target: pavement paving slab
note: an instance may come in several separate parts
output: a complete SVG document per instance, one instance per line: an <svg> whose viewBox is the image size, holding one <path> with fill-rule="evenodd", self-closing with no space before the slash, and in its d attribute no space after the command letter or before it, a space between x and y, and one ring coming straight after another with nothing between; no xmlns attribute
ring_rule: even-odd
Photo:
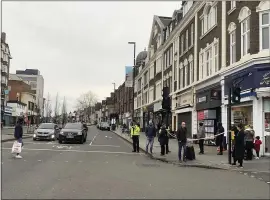
<svg viewBox="0 0 270 200"><path fill-rule="evenodd" d="M220 170L214 170L195 168L180 168L174 165L151 159L143 153L131 153L132 149L131 145L111 132L101 132L94 127L89 127L88 139L85 144L70 144L72 150L63 148L55 149L56 142L49 142L33 141L30 139L24 139L25 146L22 152L23 159L16 159L10 154L12 142L8 142L2 143L2 199L94 199L155 199L208 198L212 199L216 198L237 199L235 198L260 199L266 199L269 195L269 185L264 182L246 175L242 175L236 172ZM106 135L111 138L105 138Z"/></svg>

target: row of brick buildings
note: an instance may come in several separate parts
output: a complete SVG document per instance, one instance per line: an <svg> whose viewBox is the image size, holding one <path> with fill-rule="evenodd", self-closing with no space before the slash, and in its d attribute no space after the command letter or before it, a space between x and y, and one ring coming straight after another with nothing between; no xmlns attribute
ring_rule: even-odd
<svg viewBox="0 0 270 200"><path fill-rule="evenodd" d="M182 121L186 122L189 136L196 134L199 122L203 121L206 127L207 136L213 135L216 131L216 124L221 121L227 131L227 120L228 90L230 81L237 82L241 89L241 103L232 107L232 114L231 118L233 123L242 123L246 125L252 125L257 135L261 136L263 143L262 154L270 154L270 50L270 1L182 1L182 8L174 11L172 17L154 16L149 40L148 51L141 52L137 57L135 69L134 94L132 94L132 88L126 88L122 85L116 90L115 107L115 113L119 114L121 119L132 118L131 113L134 113L133 117L143 129L151 118L156 123L163 121L161 113L162 89L166 86L170 88L171 104L171 111L169 119L173 130L177 129ZM101 104L106 106L106 100Z"/></svg>

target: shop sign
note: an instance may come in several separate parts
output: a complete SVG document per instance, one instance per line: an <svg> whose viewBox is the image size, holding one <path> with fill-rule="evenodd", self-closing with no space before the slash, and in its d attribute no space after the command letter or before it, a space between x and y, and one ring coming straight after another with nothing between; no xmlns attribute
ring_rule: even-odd
<svg viewBox="0 0 270 200"><path fill-rule="evenodd" d="M260 83L261 86L270 86L270 72L268 72L264 74L262 79Z"/></svg>
<svg viewBox="0 0 270 200"><path fill-rule="evenodd" d="M190 92L189 93L181 95L177 97L177 103L176 107L181 107L187 105L192 105L192 96Z"/></svg>
<svg viewBox="0 0 270 200"><path fill-rule="evenodd" d="M204 111L200 111L197 113L198 119L199 121L204 120Z"/></svg>
<svg viewBox="0 0 270 200"><path fill-rule="evenodd" d="M5 112L8 113L12 113L12 107L6 106L5 108Z"/></svg>
<svg viewBox="0 0 270 200"><path fill-rule="evenodd" d="M162 110L162 105L161 101L159 102L154 104L154 112L156 112L160 110L161 108Z"/></svg>
<svg viewBox="0 0 270 200"><path fill-rule="evenodd" d="M201 97L198 97L197 99L197 103L202 103L207 101L207 97L205 96Z"/></svg>

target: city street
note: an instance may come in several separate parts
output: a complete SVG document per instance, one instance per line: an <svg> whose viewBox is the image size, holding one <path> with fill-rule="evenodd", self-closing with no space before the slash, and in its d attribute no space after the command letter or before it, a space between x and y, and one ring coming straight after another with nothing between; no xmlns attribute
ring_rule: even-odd
<svg viewBox="0 0 270 200"><path fill-rule="evenodd" d="M97 199L116 198L130 199L134 198L147 199L153 198L164 199L200 198L233 199L237 198L246 199L268 199L269 195L269 185L262 181L239 173L222 170L216 170L193 168L187 168L179 167L150 159L149 157L142 153L132 153L132 149L131 145L112 132L108 131L101 131L92 126L88 130L88 138L86 144L58 144L58 142L38 141L32 141L32 139L25 139L22 155L23 159L14 159L10 152L13 141L2 143L2 199L82 199L99 198Z"/></svg>

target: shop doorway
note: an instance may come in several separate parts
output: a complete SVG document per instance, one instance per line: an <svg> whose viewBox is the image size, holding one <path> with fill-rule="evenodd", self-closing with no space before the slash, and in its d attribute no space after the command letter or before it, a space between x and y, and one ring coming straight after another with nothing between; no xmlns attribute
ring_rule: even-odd
<svg viewBox="0 0 270 200"><path fill-rule="evenodd" d="M192 113L190 112L185 112L187 113L182 113L178 114L178 127L180 127L182 122L185 122L186 124L187 132L187 136L188 138L192 138Z"/></svg>
<svg viewBox="0 0 270 200"><path fill-rule="evenodd" d="M266 156L270 156L270 112L265 112L264 115L264 137L263 139L265 144L264 147L265 147L264 149L264 153Z"/></svg>

